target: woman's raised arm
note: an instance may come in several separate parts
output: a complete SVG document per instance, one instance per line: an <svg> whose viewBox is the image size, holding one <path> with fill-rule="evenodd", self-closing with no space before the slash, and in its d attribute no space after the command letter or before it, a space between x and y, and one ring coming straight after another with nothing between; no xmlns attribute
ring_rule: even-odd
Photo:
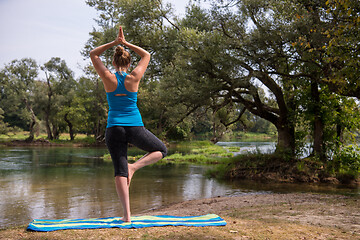
<svg viewBox="0 0 360 240"><path fill-rule="evenodd" d="M121 44L127 47L132 50L141 57L141 59L138 64L135 68L127 77L130 81L139 82L146 70L150 60L150 53L145 50L142 48L133 44L127 42L125 39L122 28L120 26L119 33L117 40Z"/></svg>
<svg viewBox="0 0 360 240"><path fill-rule="evenodd" d="M106 92L110 92L115 90L117 85L117 81L116 76L107 69L101 60L100 57L101 54L108 49L119 44L119 43L116 39L115 41L102 45L90 51L90 57L94 67L96 71L99 75L103 82L104 86Z"/></svg>

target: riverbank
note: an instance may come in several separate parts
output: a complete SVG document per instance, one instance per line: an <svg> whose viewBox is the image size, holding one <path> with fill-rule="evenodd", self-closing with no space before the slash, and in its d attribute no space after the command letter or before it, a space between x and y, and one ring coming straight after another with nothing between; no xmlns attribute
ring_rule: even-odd
<svg viewBox="0 0 360 240"><path fill-rule="evenodd" d="M90 142L82 141L75 141L71 142L67 140L63 141L59 140L55 141L50 141L46 139L41 138L28 142L30 141L22 140L15 140L3 142L0 142L0 146L11 147L106 147L105 143L101 142L96 143L98 142L88 141Z"/></svg>
<svg viewBox="0 0 360 240"><path fill-rule="evenodd" d="M176 215L180 216L213 213L217 214L227 221L227 227L204 227L200 228L190 227L157 227L138 229L108 229L86 230L69 230L44 233L26 231L26 226L11 228L0 231L0 239L118 239L277 239L360 239L360 196L331 195L298 193L288 194L253 194L230 197L220 197L182 202L145 212L138 215Z"/></svg>
<svg viewBox="0 0 360 240"><path fill-rule="evenodd" d="M94 138L94 136L83 134L77 134L71 142L69 134L63 133L58 137L60 139L48 140L46 135L42 134L35 136L33 141L29 141L27 140L29 133L25 131L23 132L19 132L14 134L6 135L0 135L0 145L7 146L15 147L24 146L59 146L78 147L101 146L105 146L105 143L97 143Z"/></svg>

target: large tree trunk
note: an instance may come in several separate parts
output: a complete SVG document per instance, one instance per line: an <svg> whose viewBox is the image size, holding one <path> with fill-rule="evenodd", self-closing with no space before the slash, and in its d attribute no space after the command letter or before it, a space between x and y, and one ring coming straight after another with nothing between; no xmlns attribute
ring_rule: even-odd
<svg viewBox="0 0 360 240"><path fill-rule="evenodd" d="M72 141L74 140L74 136L73 125L67 117L68 115L68 114L67 112L64 116L64 119L66 123L67 123L69 128L70 140Z"/></svg>
<svg viewBox="0 0 360 240"><path fill-rule="evenodd" d="M53 139L59 139L60 134L59 129L57 125L53 124L52 131L53 135Z"/></svg>
<svg viewBox="0 0 360 240"><path fill-rule="evenodd" d="M47 110L45 113L45 124L47 133L47 137L49 140L53 140L53 136L50 125L49 116L50 113Z"/></svg>
<svg viewBox="0 0 360 240"><path fill-rule="evenodd" d="M26 141L31 142L34 140L35 126L37 122L36 119L36 117L31 106L27 100L28 99L24 99L26 105L29 111L31 116L31 120L29 128L29 136L26 140Z"/></svg>
<svg viewBox="0 0 360 240"><path fill-rule="evenodd" d="M286 124L279 123L275 125L277 129L278 135L278 140L276 148L276 152L279 153L286 153L292 155L290 156L295 156L295 128Z"/></svg>
<svg viewBox="0 0 360 240"><path fill-rule="evenodd" d="M338 139L337 143L337 147L340 148L341 148L341 147L344 143L344 126L338 121L336 125L336 129L337 141ZM337 111L340 117L342 114L342 110L341 106L338 106L337 109Z"/></svg>
<svg viewBox="0 0 360 240"><path fill-rule="evenodd" d="M314 120L313 125L314 128L313 133L313 154L319 156L321 161L325 160L325 156L324 135L324 123L321 115L321 111L320 94L318 89L318 85L314 80L311 84L311 95L313 102L314 106L313 107Z"/></svg>
<svg viewBox="0 0 360 240"><path fill-rule="evenodd" d="M324 139L324 125L320 117L319 116L315 116L314 122L313 143L313 152L316 156L317 154L322 160L324 156L324 145L323 147Z"/></svg>
<svg viewBox="0 0 360 240"><path fill-rule="evenodd" d="M48 75L46 71L45 70L46 80L47 78L48 92L48 100L45 112L45 121L46 129L48 137L47 136L48 140L53 140L54 138L53 132L51 131L50 122L51 103L51 102L53 94L50 81L50 77Z"/></svg>

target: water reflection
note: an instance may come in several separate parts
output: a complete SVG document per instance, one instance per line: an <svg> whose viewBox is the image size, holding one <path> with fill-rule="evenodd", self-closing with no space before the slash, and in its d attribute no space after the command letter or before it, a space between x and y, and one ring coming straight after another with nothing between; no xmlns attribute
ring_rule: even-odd
<svg viewBox="0 0 360 240"><path fill-rule="evenodd" d="M271 153L275 151L276 147L276 143L274 142L217 142L216 144L220 146L227 146L231 147L232 146L236 146L241 147L239 152L234 153L235 156L240 154L257 152L264 153Z"/></svg>
<svg viewBox="0 0 360 240"><path fill-rule="evenodd" d="M265 153L265 154L269 153L273 153L276 149L276 143L274 142L218 142L217 145L225 147L230 147L235 146L240 147L240 151L239 152L235 152L234 155L236 156L240 154L253 153ZM310 143L306 143L302 149L298 154L300 158L306 157L309 156L312 151L312 147Z"/></svg>

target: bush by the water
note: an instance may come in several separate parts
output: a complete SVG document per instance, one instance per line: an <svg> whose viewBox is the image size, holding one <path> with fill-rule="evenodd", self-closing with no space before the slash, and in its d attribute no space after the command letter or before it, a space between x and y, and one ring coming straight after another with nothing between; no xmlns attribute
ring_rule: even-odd
<svg viewBox="0 0 360 240"><path fill-rule="evenodd" d="M318 182L341 183L347 184L357 180L360 175L360 150L358 147L351 146L343 148L331 161L323 162L315 156L300 159L290 158L284 154L280 154L276 153L270 154L255 153L243 154L223 161L214 168L208 171L208 175L214 177L226 179L245 179L270 180L286 182Z"/></svg>
<svg viewBox="0 0 360 240"><path fill-rule="evenodd" d="M330 172L335 175L342 182L347 183L358 178L360 174L360 149L358 146L350 145L343 148L334 156L332 161L330 162L328 167L329 171Z"/></svg>

